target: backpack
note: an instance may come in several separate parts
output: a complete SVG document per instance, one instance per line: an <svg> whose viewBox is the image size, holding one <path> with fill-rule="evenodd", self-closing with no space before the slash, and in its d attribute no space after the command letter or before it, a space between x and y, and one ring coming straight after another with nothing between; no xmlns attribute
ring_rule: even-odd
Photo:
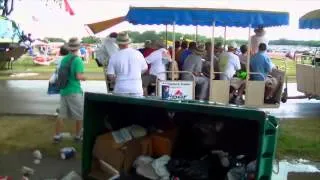
<svg viewBox="0 0 320 180"><path fill-rule="evenodd" d="M63 89L68 85L70 72L71 72L71 65L74 60L76 57L77 56L73 56L66 64L65 66L61 66L58 72L58 76L56 82L56 87L59 89Z"/></svg>

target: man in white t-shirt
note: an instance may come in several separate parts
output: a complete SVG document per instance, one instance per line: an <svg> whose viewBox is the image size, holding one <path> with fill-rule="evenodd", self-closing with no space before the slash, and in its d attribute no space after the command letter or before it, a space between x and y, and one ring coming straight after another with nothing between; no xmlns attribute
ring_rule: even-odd
<svg viewBox="0 0 320 180"><path fill-rule="evenodd" d="M162 80L167 80L166 73L163 72L165 72L167 68L166 67L169 62L172 62L171 57L169 53L165 48L163 41L157 40L153 40L151 43L151 48L155 50L146 57L146 62L150 65L150 69L148 74L144 74L142 77L143 83L144 95L148 95L149 94L148 89L149 86L156 82L157 79Z"/></svg>
<svg viewBox="0 0 320 180"><path fill-rule="evenodd" d="M143 56L139 51L128 47L131 41L126 31L118 34L117 40L117 44L119 45L120 50L111 56L108 66L107 70L107 74L108 80L115 80L114 94L119 95L131 96L138 97L143 96L142 81L141 74L148 70L147 64Z"/></svg>
<svg viewBox="0 0 320 180"><path fill-rule="evenodd" d="M159 41L155 41L153 45L154 46L153 48L158 50L153 51L148 57L147 55L146 59L147 63L151 65L150 72L151 75L155 75L160 80L166 80L166 73L164 73L166 70L166 66L170 61L171 63L171 57L169 53L165 48L165 47L164 43L160 40Z"/></svg>
<svg viewBox="0 0 320 180"><path fill-rule="evenodd" d="M241 69L240 60L238 56L235 53L237 46L238 45L234 42L233 42L228 45L228 50L227 52L223 52L219 57L219 69L222 73L220 76L220 80L230 80L230 86L234 89L240 91L237 93L239 93L236 99L235 98L236 104L243 104L242 96L244 88L245 82L244 80L238 78L234 78L234 75L237 73L235 72ZM234 92L231 92L230 97L231 99L233 96Z"/></svg>
<svg viewBox="0 0 320 180"><path fill-rule="evenodd" d="M235 42L233 42L228 45L228 51L226 52L221 53L219 57L219 63L218 61L220 73L221 72L224 72L220 75L220 79L223 80L231 80L234 75L236 72L237 71L241 69L240 61L238 56L233 53L236 51L237 45Z"/></svg>
<svg viewBox="0 0 320 180"><path fill-rule="evenodd" d="M265 36L266 33L263 27L259 27L254 30L255 33L256 34L251 37L251 50L250 54L253 55L259 52L259 47L260 43L263 43L267 45L268 47L268 42L269 42L267 38Z"/></svg>
<svg viewBox="0 0 320 180"><path fill-rule="evenodd" d="M96 52L97 61L103 66L107 66L110 58L113 54L119 51L119 48L117 44L116 43L117 33L113 32L105 39L103 41L97 49Z"/></svg>

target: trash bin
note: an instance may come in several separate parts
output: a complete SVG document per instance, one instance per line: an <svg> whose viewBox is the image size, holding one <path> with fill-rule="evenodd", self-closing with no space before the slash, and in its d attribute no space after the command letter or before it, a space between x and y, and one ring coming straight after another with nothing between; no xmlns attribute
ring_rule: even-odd
<svg viewBox="0 0 320 180"><path fill-rule="evenodd" d="M113 129L119 129L133 124L137 124L145 127L153 125L163 128L172 122L180 128L189 127L188 124L199 122L216 122L223 123L224 128L219 135L208 141L215 141L217 148L225 150L230 154L238 155L241 154L248 156L251 160L257 160L257 168L255 176L257 180L266 180L271 179L272 169L272 165L275 153L279 123L277 118L269 115L262 111L234 106L227 106L215 105L204 102L190 101L181 102L160 100L156 97L150 98L139 98L123 97L105 94L85 93L84 122L84 135L82 161L82 175L87 179L93 166L93 148L97 137L107 132L111 125ZM189 145L194 137L186 137L185 140ZM190 147L189 151L196 150L190 154L196 154L197 148ZM180 141L177 146L184 143ZM189 153L185 150L184 153Z"/></svg>

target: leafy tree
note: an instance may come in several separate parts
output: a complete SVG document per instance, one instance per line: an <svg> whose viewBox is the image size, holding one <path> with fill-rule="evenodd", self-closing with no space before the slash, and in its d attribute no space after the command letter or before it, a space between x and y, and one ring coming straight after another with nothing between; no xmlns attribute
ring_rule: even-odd
<svg viewBox="0 0 320 180"><path fill-rule="evenodd" d="M91 44L96 44L101 42L102 41L98 38L93 36L89 36L87 37L83 37L81 40L82 43Z"/></svg>
<svg viewBox="0 0 320 180"><path fill-rule="evenodd" d="M49 42L62 42L66 43L66 41L65 40L61 38L51 37L45 37L44 39Z"/></svg>
<svg viewBox="0 0 320 180"><path fill-rule="evenodd" d="M130 38L131 38L133 43L138 43L143 41L142 38L141 34L139 33L141 32L135 31L129 31L128 33Z"/></svg>
<svg viewBox="0 0 320 180"><path fill-rule="evenodd" d="M155 31L146 31L141 34L141 35L143 38L141 39L146 40L155 40L159 38L159 37Z"/></svg>
<svg viewBox="0 0 320 180"><path fill-rule="evenodd" d="M134 43L142 43L146 40L160 39L165 40L166 38L166 32L164 31L157 33L154 31L146 31L142 33L141 33L134 31L129 31L129 34L132 39ZM320 47L320 41L297 41L284 39L281 39L277 40L273 40L268 43L271 45L300 45L307 46ZM177 40L181 40L185 39L194 40L195 38L195 34L185 34L177 32L175 35L175 39ZM211 41L211 38L206 36L198 35L197 37L197 41L203 43L209 41ZM228 43L232 41L235 41L239 46L244 44L248 44L248 40L234 39L230 39L232 40L227 40L226 43ZM215 39L215 43L220 43L224 44L224 38L222 37L216 37ZM173 33L171 32L167 32L167 39L170 41L174 40L173 39Z"/></svg>

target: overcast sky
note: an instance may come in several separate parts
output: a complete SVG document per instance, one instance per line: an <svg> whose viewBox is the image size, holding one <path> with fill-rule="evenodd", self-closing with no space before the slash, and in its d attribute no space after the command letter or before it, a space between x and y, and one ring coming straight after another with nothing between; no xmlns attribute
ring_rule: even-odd
<svg viewBox="0 0 320 180"><path fill-rule="evenodd" d="M267 28L267 35L269 39L277 39L282 38L298 40L320 40L320 30L298 30L298 21L299 17L310 11L320 8L320 0L240 0L137 0L133 1L125 0L69 0L76 15L71 16L62 9L52 4L50 8L45 6L44 0L16 0L15 10L10 17L18 22L26 32L30 32L36 37L57 37L68 38L72 36L76 36L80 37L89 35L87 31L84 27L84 24L91 23L125 15L127 13L130 6L167 6L219 8L250 9L281 11L288 11L290 15L290 26ZM126 22L116 26L97 35L98 36L105 36L113 31L133 30L142 32L148 30L165 31L165 26L134 26ZM244 28L227 28L227 39L247 39L248 33L248 29ZM195 27L189 26L181 26L176 28L176 31L184 33L195 33ZM210 36L212 30L208 27L199 27L199 34ZM216 28L216 36L223 36L224 28ZM39 21L34 21L32 17L33 15ZM171 26L168 30L172 30Z"/></svg>

